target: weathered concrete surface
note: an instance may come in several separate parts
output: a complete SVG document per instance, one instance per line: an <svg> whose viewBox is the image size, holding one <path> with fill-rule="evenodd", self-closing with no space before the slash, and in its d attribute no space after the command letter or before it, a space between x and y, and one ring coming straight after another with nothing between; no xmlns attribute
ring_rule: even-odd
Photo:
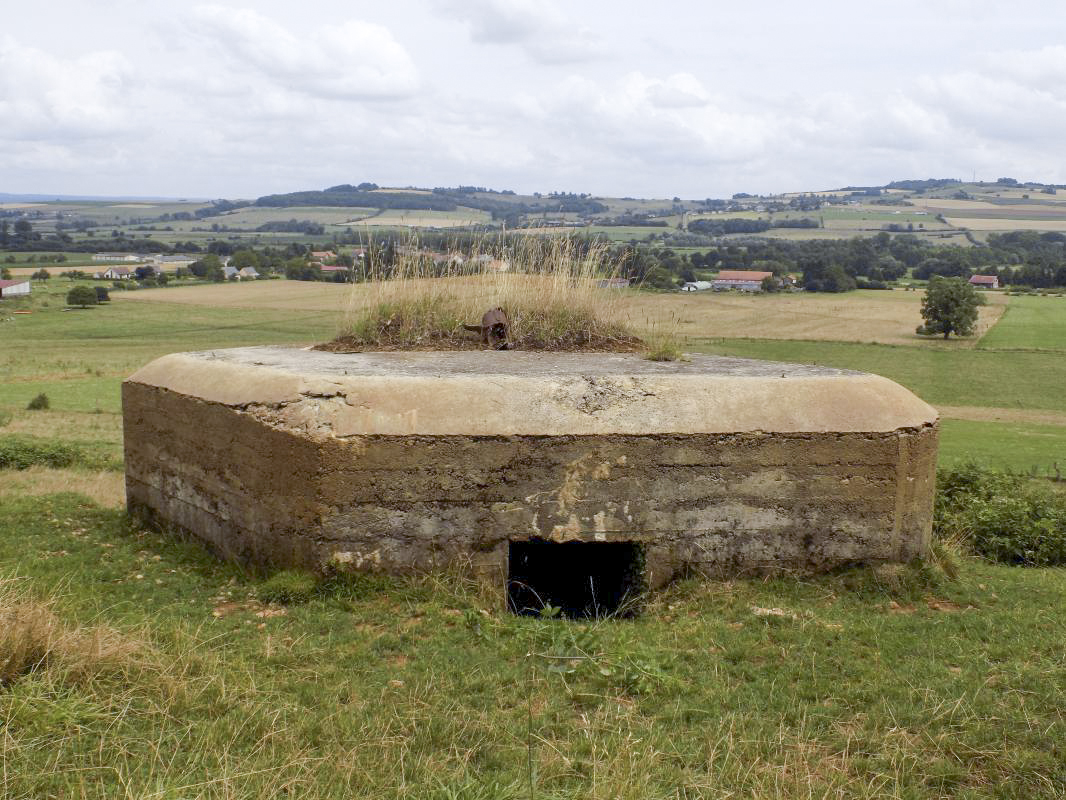
<svg viewBox="0 0 1066 800"><path fill-rule="evenodd" d="M787 569L819 570L854 561L906 561L928 548L937 443L937 412L902 387L876 375L817 367L702 356L683 363L653 363L632 355L484 352L332 354L275 346L168 355L137 371L123 386L127 488L129 507L186 529L228 556L264 563L317 566L330 560L353 568L406 572L464 562L492 574L506 575L507 542L531 538L640 541L646 545L649 583L659 586L682 570L718 575Z"/></svg>

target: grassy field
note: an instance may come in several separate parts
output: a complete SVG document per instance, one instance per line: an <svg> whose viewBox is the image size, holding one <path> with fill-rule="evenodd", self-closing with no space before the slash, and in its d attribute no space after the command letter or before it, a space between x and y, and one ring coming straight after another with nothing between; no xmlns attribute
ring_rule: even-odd
<svg viewBox="0 0 1066 800"><path fill-rule="evenodd" d="M34 287L33 314L18 315L3 324L6 347L0 354L0 414L8 419L0 434L19 432L74 441L103 441L117 454L121 451L120 381L149 361L169 352L270 343L310 344L333 337L338 321L338 312L274 310L265 315L262 310L200 307L171 303L137 303L117 301L88 309L65 312L63 298L68 286L55 280L52 287ZM43 391L52 404L48 411L30 411L25 408L32 398ZM221 287L241 291L240 283ZM195 291L197 286L172 292Z"/></svg>
<svg viewBox="0 0 1066 800"><path fill-rule="evenodd" d="M944 418L941 435L941 463L952 464L971 457L1020 472L1036 469L1042 475L1053 474L1055 462L1066 467L1066 361L1060 352L1066 345L1062 314L1056 313L1062 300L1051 297L1011 296L1008 314L983 337L978 346L959 349L883 345L853 342L756 339L691 339L689 349L734 356L809 363L874 372L902 384L939 409ZM1000 326L1013 317L1014 321L1000 333Z"/></svg>
<svg viewBox="0 0 1066 800"><path fill-rule="evenodd" d="M1066 351L1066 297L1016 295L1011 297L1009 305L1000 322L981 339L979 347L993 349L1020 349Z"/></svg>
<svg viewBox="0 0 1066 800"><path fill-rule="evenodd" d="M695 798L700 797L1057 798L1064 790L1066 593L1061 570L999 568L966 558L955 581L929 568L852 571L813 580L682 582L657 595L639 619L580 624L511 616L458 574L435 580L353 580L290 607L265 603L271 583L216 562L195 547L128 526L120 512L99 509L70 494L5 502L0 509L0 563L5 564L4 603L21 602L23 616L62 632L47 663L1 690L0 794L8 798L344 798ZM50 608L39 604L41 595L59 597Z"/></svg>
<svg viewBox="0 0 1066 800"><path fill-rule="evenodd" d="M931 404L1023 409L1045 409L1066 412L1066 393L1060 389L1066 385L1066 360L1054 353L989 351L977 349L955 350L874 345L856 343L755 340L736 339L694 342L692 349L734 356L817 364L867 371L886 376L909 388Z"/></svg>
<svg viewBox="0 0 1066 800"><path fill-rule="evenodd" d="M953 466L968 462L986 464L997 469L1043 477L1066 476L1066 414L1060 422L1052 425L1028 423L974 421L947 417L941 420L941 446L939 457L941 465Z"/></svg>
<svg viewBox="0 0 1066 800"><path fill-rule="evenodd" d="M65 282L55 281L32 299L33 312L2 323L6 347L0 355L0 440L71 443L81 449L83 462L61 469L0 470L0 637L28 621L52 632L53 650L37 669L0 684L0 796L7 798L447 798L695 798L699 797L1060 798L1066 795L1066 573L1061 569L1009 569L961 556L955 580L934 567L850 570L816 579L684 581L654 596L640 618L583 624L514 617L500 609L498 599L460 575L408 580L361 579L319 588L309 602L286 606L270 602L272 579L220 564L196 546L132 526L122 509L120 380L166 352L269 343L307 344L332 337L349 294L345 286L281 281L180 287L119 294L108 306L63 312ZM869 344L879 330L914 330L918 292L863 292L833 298L629 294L634 316L651 321L675 317L694 350L864 369L895 379L943 409L941 463L976 460L1021 471L1066 467L1066 372L1058 298L1009 297L1009 311L976 348L936 342ZM52 400L48 411L25 409L40 391ZM833 331L860 341L819 341Z"/></svg>
<svg viewBox="0 0 1066 800"><path fill-rule="evenodd" d="M837 296L811 295L755 297L731 294L665 295L632 292L627 298L631 319L638 328L674 329L688 341L687 349L756 358L816 363L875 372L900 382L934 405L991 410L982 421L969 412L956 434L946 427L944 437L945 455L962 452L975 434L985 430L992 441L1010 441L1002 427L1048 426L1056 434L1058 417L997 419L991 411L1066 413L1066 360L1055 352L994 350L963 343L926 342L906 335L917 315L918 292L868 292ZM120 380L153 358L168 352L267 343L307 344L332 338L352 292L346 285L281 281L179 287L114 294L112 304L82 311L62 312L64 287L57 281L42 294L35 289L36 312L5 323L6 337L15 345L0 355L0 411L12 416L13 431L32 424L34 435L46 435L48 424L39 422L41 413L81 415L54 423L64 438L83 439L97 437L101 417L114 420L108 440L117 451ZM1017 469L1064 460L1061 436L1033 435L1014 457L1010 448L998 452ZM998 297L1019 304L1023 329L1028 308L1057 307L1058 298ZM50 412L27 412L26 403L42 391L53 401ZM1057 315L1034 312L1047 321L1041 341L1054 344ZM818 341L834 337L861 336L862 342ZM878 339L907 342L906 347L869 343ZM726 338L740 334L782 338ZM76 435L80 424L88 427L86 435Z"/></svg>

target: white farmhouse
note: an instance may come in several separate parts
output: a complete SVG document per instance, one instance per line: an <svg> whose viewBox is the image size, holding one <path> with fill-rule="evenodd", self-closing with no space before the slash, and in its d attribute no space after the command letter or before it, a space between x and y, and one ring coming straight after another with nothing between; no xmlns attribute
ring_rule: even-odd
<svg viewBox="0 0 1066 800"><path fill-rule="evenodd" d="M128 262L136 262L142 260L139 255L127 253L97 253L92 255L92 261L115 263Z"/></svg>
<svg viewBox="0 0 1066 800"><path fill-rule="evenodd" d="M712 287L716 290L723 290L734 289L744 291L753 291L757 292L762 290L762 280L772 276L773 272L748 270L721 270L718 275L712 283Z"/></svg>
<svg viewBox="0 0 1066 800"><path fill-rule="evenodd" d="M25 296L31 294L31 282L28 280L0 280L0 298L5 298L19 296Z"/></svg>

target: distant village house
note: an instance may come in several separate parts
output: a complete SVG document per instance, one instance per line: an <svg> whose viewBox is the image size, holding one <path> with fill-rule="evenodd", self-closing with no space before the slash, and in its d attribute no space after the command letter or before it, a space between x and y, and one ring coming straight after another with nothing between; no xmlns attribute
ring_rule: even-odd
<svg viewBox="0 0 1066 800"><path fill-rule="evenodd" d="M0 280L0 298L4 298L29 295L31 292L31 282L28 280Z"/></svg>
<svg viewBox="0 0 1066 800"><path fill-rule="evenodd" d="M129 253L97 253L92 255L92 260L100 262L136 262L142 260L141 256Z"/></svg>
<svg viewBox="0 0 1066 800"><path fill-rule="evenodd" d="M766 271L742 270L722 270L712 282L712 288L716 290L725 290L734 289L744 291L762 291L762 282L765 278L772 277L773 273Z"/></svg>
<svg viewBox="0 0 1066 800"><path fill-rule="evenodd" d="M974 274L969 280L969 283L977 288L994 289L1000 288L998 278L997 276L981 275Z"/></svg>
<svg viewBox="0 0 1066 800"><path fill-rule="evenodd" d="M197 256L182 254L176 255L156 255L150 258L152 263L163 269L172 268L188 267L197 260Z"/></svg>

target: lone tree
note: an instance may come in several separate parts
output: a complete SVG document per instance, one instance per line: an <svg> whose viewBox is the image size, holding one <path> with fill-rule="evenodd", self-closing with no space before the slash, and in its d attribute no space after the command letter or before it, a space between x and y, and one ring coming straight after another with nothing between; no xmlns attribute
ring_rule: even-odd
<svg viewBox="0 0 1066 800"><path fill-rule="evenodd" d="M929 283L921 308L921 314L925 322L916 331L922 335L933 335L942 334L946 340L952 332L960 336L969 336L973 334L978 314L977 308L986 302L967 281L960 277L950 277L933 276Z"/></svg>
<svg viewBox="0 0 1066 800"><path fill-rule="evenodd" d="M97 293L93 287L85 286L74 286L67 294L66 301L68 306L78 306L85 308L90 305L97 305Z"/></svg>

